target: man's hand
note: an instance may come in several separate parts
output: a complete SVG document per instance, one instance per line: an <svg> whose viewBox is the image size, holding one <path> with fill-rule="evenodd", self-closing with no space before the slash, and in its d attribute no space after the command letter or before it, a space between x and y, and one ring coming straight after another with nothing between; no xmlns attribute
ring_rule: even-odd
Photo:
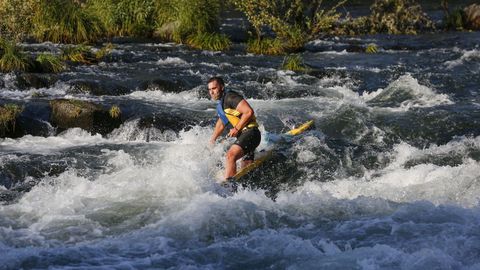
<svg viewBox="0 0 480 270"><path fill-rule="evenodd" d="M228 134L228 137L237 137L239 132L239 130L235 127L234 127L231 129L230 130Z"/></svg>

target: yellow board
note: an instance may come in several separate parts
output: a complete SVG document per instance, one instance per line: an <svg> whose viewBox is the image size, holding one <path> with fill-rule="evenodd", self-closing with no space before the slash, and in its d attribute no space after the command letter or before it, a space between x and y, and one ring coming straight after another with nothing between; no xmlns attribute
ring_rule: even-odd
<svg viewBox="0 0 480 270"><path fill-rule="evenodd" d="M274 150L275 149L270 149L256 154L257 158L250 164L243 168L239 171L233 176L235 180L238 180L245 175L262 164L267 160L271 158L273 154ZM306 122L298 127L291 130L285 133L285 135L289 135L294 136L302 133L310 128L311 128L315 121L311 120L307 122Z"/></svg>

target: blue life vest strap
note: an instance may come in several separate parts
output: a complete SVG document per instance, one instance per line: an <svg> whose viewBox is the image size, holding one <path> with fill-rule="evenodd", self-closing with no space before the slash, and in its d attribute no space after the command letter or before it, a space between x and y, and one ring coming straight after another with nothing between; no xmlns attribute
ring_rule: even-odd
<svg viewBox="0 0 480 270"><path fill-rule="evenodd" d="M219 117L223 123L226 128L230 123L227 117L223 108L223 103L225 95L226 97L227 92L225 91L222 97L218 103L216 109L217 107L217 113Z"/></svg>

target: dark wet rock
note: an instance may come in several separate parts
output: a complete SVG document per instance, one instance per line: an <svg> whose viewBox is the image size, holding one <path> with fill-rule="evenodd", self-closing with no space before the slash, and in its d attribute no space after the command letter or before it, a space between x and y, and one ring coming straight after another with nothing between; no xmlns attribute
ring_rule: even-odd
<svg viewBox="0 0 480 270"><path fill-rule="evenodd" d="M91 102L75 100L60 99L50 101L50 105L52 109L51 121L54 126L58 127L58 131L62 131L71 128L78 127L94 133L99 133L103 135L107 134L121 125L121 118L115 118L111 117L110 113L100 105Z"/></svg>
<svg viewBox="0 0 480 270"><path fill-rule="evenodd" d="M476 31L480 30L480 4L473 4L469 6L468 6L463 10L465 14L465 25L467 29L476 30Z"/></svg>
<svg viewBox="0 0 480 270"><path fill-rule="evenodd" d="M148 80L141 83L139 87L140 90L160 90L167 93L177 93L190 89L186 84L186 83L181 80L177 79L155 78L154 79Z"/></svg>
<svg viewBox="0 0 480 270"><path fill-rule="evenodd" d="M41 101L37 102L35 101L27 103L23 106L23 110L17 120L17 126L20 131L22 135L44 136L48 136L53 135L53 129L49 122L51 114L51 109L47 101Z"/></svg>
<svg viewBox="0 0 480 270"><path fill-rule="evenodd" d="M4 88L5 86L5 85L4 81L0 79L0 88Z"/></svg>
<svg viewBox="0 0 480 270"><path fill-rule="evenodd" d="M22 105L18 105L18 110L14 116L12 112L12 104L9 104L10 108L0 107L0 137L18 138L25 135L42 136L47 136L52 135L53 129L49 122L50 114L51 110L49 104L46 102L39 101L39 102L34 101Z"/></svg>
<svg viewBox="0 0 480 270"><path fill-rule="evenodd" d="M195 119L184 116L177 115L169 113L156 113L152 116L142 117L139 122L137 126L141 129L150 128L155 128L161 131L165 131L170 130L176 132L183 130L189 130L193 126L199 124Z"/></svg>
<svg viewBox="0 0 480 270"><path fill-rule="evenodd" d="M77 80L72 82L71 83L71 88L67 92L71 94L88 94L98 96L107 95L116 96L128 94L131 91L127 88L114 82L104 82L106 81L99 82L91 80Z"/></svg>
<svg viewBox="0 0 480 270"><path fill-rule="evenodd" d="M66 171L73 164L78 164L78 162L67 157L54 155L59 159L51 158L46 159L46 156L41 154L37 155L24 155L16 153L11 155L16 155L16 157L11 159L5 159L0 166L0 186L4 187L7 190L0 191L0 202L10 202L21 196L23 194L29 191L36 185L46 176L55 177Z"/></svg>
<svg viewBox="0 0 480 270"><path fill-rule="evenodd" d="M112 43L117 44L131 44L148 43L154 41L154 39L146 37L136 36L119 36L117 37L113 37L111 40Z"/></svg>
<svg viewBox="0 0 480 270"><path fill-rule="evenodd" d="M320 79L325 77L329 77L335 75L342 75L344 74L339 74L343 71L325 69L321 68L317 68L313 66L309 66L305 73L309 75Z"/></svg>
<svg viewBox="0 0 480 270"><path fill-rule="evenodd" d="M5 204L11 204L15 202L19 197L21 194L17 192L6 190L1 190L0 193L0 205Z"/></svg>
<svg viewBox="0 0 480 270"><path fill-rule="evenodd" d="M50 74L28 73L21 73L17 75L17 82L16 84L18 88L23 89L35 88L36 89L43 88L47 88L51 86L56 83L58 79L56 75Z"/></svg>

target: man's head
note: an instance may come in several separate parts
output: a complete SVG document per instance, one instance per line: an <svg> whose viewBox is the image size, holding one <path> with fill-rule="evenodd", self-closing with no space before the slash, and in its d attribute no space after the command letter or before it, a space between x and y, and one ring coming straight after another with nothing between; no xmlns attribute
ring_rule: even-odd
<svg viewBox="0 0 480 270"><path fill-rule="evenodd" d="M219 100L221 97L223 93L224 89L224 82L222 78L216 76L211 78L208 81L208 90L210 95L213 100Z"/></svg>

